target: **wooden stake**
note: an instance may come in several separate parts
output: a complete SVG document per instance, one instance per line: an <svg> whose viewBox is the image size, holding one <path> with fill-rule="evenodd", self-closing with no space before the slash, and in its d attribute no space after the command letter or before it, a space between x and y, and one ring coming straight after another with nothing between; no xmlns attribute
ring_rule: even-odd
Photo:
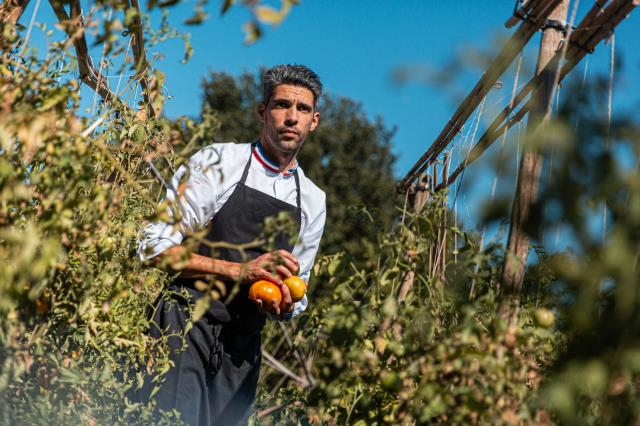
<svg viewBox="0 0 640 426"><path fill-rule="evenodd" d="M517 186L513 204L508 243L504 264L502 280L504 284L504 298L500 306L500 314L502 318L508 321L510 330L515 327L520 299L520 293L525 272L525 267L529 251L529 238L524 229L530 216L531 208L536 201L538 196L540 174L544 156L525 145L521 161L520 172L517 179ZM553 60L561 60L560 56L556 55L564 38L563 32L556 28L545 28L542 35L536 71L536 75L543 73L543 84L533 95L535 99L529 116L527 134L530 135L549 119L549 107L557 82L557 77L555 71L558 65L546 67ZM569 0L563 0L550 15L550 19L562 22L566 21L569 4Z"/></svg>
<svg viewBox="0 0 640 426"><path fill-rule="evenodd" d="M428 189L430 179L426 173L421 174L417 184L416 189L414 201L414 213L419 214L429 198L429 187Z"/></svg>
<svg viewBox="0 0 640 426"><path fill-rule="evenodd" d="M442 224L440 223L438 227L436 240L435 247L435 256L433 266L432 276L435 276L439 274L440 261L441 257L440 249L442 237ZM436 161L432 165L432 175L433 179L432 183L434 188L438 187L438 169Z"/></svg>
<svg viewBox="0 0 640 426"><path fill-rule="evenodd" d="M403 278L403 282L399 293L397 299L397 303L403 303L405 300L408 294L412 288L415 277L415 272L413 268L407 272Z"/></svg>
<svg viewBox="0 0 640 426"><path fill-rule="evenodd" d="M403 256L405 261L410 263L410 268L404 275L397 299L398 303L403 303L411 290L415 279L415 270L417 266L415 259L416 254L406 251ZM414 213L418 215L429 198L429 191L430 177L426 174L422 173L417 183L414 198Z"/></svg>
<svg viewBox="0 0 640 426"><path fill-rule="evenodd" d="M448 198L448 193L444 196L443 205L443 211L442 228L444 229L442 245L443 249L441 258L441 268L443 276L446 268L446 250L447 232L446 228L447 224ZM447 181L449 173L450 159L450 152L445 152L443 160L443 167L441 179L441 184L446 187L448 183Z"/></svg>

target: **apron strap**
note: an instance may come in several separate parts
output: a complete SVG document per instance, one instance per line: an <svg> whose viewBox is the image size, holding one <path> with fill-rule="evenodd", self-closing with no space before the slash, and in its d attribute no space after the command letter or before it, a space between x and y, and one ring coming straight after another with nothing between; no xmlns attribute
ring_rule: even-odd
<svg viewBox="0 0 640 426"><path fill-rule="evenodd" d="M253 155L255 149L256 149L258 141L254 141L251 145L250 155L244 169L239 183L245 184L247 178ZM293 172L294 176L296 185L296 204L299 209L301 209L301 194L299 176L297 170Z"/></svg>
<svg viewBox="0 0 640 426"><path fill-rule="evenodd" d="M296 185L297 196L296 194L296 202L297 206L301 211L301 193L299 177L297 169L293 172L294 176Z"/></svg>
<svg viewBox="0 0 640 426"><path fill-rule="evenodd" d="M247 162L243 171L243 173L239 182L239 183L244 184L247 178L251 162L253 155L253 153L256 148L258 141L256 141L251 144L251 148L249 158Z"/></svg>

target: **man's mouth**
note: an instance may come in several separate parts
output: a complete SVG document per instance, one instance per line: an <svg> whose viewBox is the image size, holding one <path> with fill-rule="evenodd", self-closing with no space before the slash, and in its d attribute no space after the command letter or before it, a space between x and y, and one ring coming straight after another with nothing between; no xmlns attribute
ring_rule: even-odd
<svg viewBox="0 0 640 426"><path fill-rule="evenodd" d="M298 134L298 132L294 129L287 128L280 130L279 133L288 136L297 136Z"/></svg>

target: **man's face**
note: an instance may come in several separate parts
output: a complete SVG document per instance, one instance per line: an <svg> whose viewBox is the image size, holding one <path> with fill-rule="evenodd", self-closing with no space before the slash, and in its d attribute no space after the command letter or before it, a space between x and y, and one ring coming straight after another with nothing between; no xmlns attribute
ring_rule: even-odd
<svg viewBox="0 0 640 426"><path fill-rule="evenodd" d="M276 86L267 104L261 103L258 108L260 119L263 123L262 138L264 142L285 153L296 153L310 132L316 129L320 114L314 110L314 97L312 92L304 87L286 84Z"/></svg>

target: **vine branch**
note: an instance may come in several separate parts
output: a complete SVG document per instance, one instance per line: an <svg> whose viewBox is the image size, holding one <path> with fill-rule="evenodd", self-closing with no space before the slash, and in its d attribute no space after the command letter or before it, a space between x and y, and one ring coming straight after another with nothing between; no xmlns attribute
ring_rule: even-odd
<svg viewBox="0 0 640 426"><path fill-rule="evenodd" d="M148 79L147 75L148 65L144 44L143 27L142 29L141 12L140 6L138 0L130 0L130 6L136 9L137 12L133 20L133 24L130 28L133 51L135 63L136 77L140 83L145 104L148 106L150 118L156 117L157 113L155 110L150 98Z"/></svg>

